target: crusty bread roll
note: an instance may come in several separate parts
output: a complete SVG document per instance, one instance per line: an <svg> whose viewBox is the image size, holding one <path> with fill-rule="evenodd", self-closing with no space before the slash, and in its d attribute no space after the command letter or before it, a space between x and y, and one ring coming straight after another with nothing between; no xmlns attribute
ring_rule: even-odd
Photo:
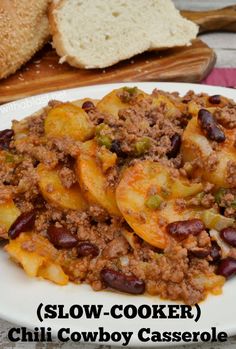
<svg viewBox="0 0 236 349"><path fill-rule="evenodd" d="M192 39L196 37L198 30L197 26L193 23L183 18L170 0L54 0L49 11L49 19L54 47L61 58L60 62L66 61L75 67L88 68L103 68L112 65L117 62L131 57L147 50L155 50L178 46L188 45Z"/></svg>
<svg viewBox="0 0 236 349"><path fill-rule="evenodd" d="M13 73L34 55L38 49L40 49L49 37L49 28L47 15L47 11L49 0L0 0L0 78L6 77L10 74Z"/></svg>

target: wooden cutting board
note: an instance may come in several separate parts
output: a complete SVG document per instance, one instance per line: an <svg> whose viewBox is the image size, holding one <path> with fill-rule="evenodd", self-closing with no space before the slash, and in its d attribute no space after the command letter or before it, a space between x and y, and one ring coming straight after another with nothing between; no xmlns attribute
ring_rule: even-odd
<svg viewBox="0 0 236 349"><path fill-rule="evenodd" d="M160 52L148 52L134 57L106 69L86 70L73 68L66 63L62 64L58 63L59 58L49 43L20 70L16 73L8 78L0 82L0 104L33 95L51 91L74 87L114 82L147 81L168 81L191 82L199 82L208 74L215 64L216 58L214 51L199 39L195 39L190 47L175 48ZM236 5L225 9L206 12L181 12L184 16L191 19L200 25L200 32L222 29L229 30L236 30Z"/></svg>
<svg viewBox="0 0 236 349"><path fill-rule="evenodd" d="M150 52L139 55L106 69L86 70L73 68L66 63L62 64L58 64L58 56L49 44L18 72L6 79L1 81L0 86L0 104L29 96L56 90L88 85L115 82L146 81L174 81L197 82L201 81L208 73L214 65L216 58L214 52L205 44L198 39L193 42L192 46L181 48L176 48L167 50L160 53Z"/></svg>

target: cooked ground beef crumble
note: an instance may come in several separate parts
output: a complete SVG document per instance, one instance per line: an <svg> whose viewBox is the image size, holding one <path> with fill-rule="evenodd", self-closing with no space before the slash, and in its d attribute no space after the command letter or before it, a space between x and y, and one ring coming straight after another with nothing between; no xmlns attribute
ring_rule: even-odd
<svg viewBox="0 0 236 349"><path fill-rule="evenodd" d="M46 137L45 132L45 119L52 108L63 106L62 102L52 101L47 107L23 121L13 121L14 136L9 140L8 146L1 146L0 159L1 163L0 174L0 206L12 199L20 214L35 210L34 233L48 239L50 226L54 229L64 229L72 234L79 244L88 243L92 252L78 257L78 250L76 246L69 248L60 248L56 246L58 262L71 281L78 283L85 282L90 284L94 290L98 291L110 285L101 278L101 272L104 268L127 275L131 275L144 282L146 293L173 300L181 300L188 304L194 304L204 299L208 291L216 292L222 283L222 279L216 282L216 288L212 290L201 281L216 277L215 273L220 262L211 254L213 242L210 230L207 226L196 235L191 234L180 239L170 236L168 245L163 249L153 246L132 231L123 217L111 214L103 207L93 200L82 210L68 209L57 206L56 202L48 200L39 184L38 164L43 164L48 171L58 168L59 184L67 190L72 190L78 183L78 174L76 170L76 160L82 150L82 141L72 139L67 133L60 137ZM103 153L107 150L116 155L116 160L110 154L105 165L106 188L115 190L123 174L123 170L142 161L158 162L168 167L173 180L179 176L185 180L190 180L197 185L203 181L204 185L200 192L189 197L177 198L175 203L177 212L187 209L196 210L200 209L217 214L224 227L225 220L230 220L230 226L235 230L236 204L236 162L229 160L226 166L225 180L229 184L225 188L203 179L202 170L212 173L216 170L220 157L221 144L211 141L212 153L202 159L197 152L194 159L184 160L181 145L181 139L190 120L196 116L190 110L191 102L198 108L214 108L209 103L207 94L197 94L191 91L181 98L178 93L167 93L156 89L148 98L138 99L138 90L126 88L118 91L116 96L128 106L119 110L117 116L101 111L95 106L86 112L95 130L95 139L101 149L106 149L95 159L98 166L104 164ZM221 107L217 105L212 113L216 121L223 128L233 132L236 125L236 107L234 102L223 98ZM22 243L22 249L30 252L35 251L34 239ZM236 246L229 245L228 256L236 258ZM8 229L4 228L0 218L0 237L6 238ZM152 186L147 194L151 197L158 197L156 189ZM47 194L57 191L53 186L46 185ZM163 101L157 105L153 104L153 99L162 96ZM161 217L157 223L160 227L166 224L165 218ZM165 202L161 202L154 209L165 209ZM139 212L140 222L145 222L145 215ZM220 243L214 237L214 243Z"/></svg>

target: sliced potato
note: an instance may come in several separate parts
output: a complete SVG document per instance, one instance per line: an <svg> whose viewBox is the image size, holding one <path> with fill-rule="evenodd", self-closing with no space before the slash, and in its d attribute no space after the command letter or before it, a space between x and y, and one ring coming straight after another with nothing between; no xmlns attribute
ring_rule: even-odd
<svg viewBox="0 0 236 349"><path fill-rule="evenodd" d="M109 187L108 182L104 173L102 167L98 158L98 153L100 149L95 140L90 141L86 142L82 145L80 155L78 156L76 168L77 168L77 173L81 187L85 196L90 203L98 205L102 207L106 210L112 215L120 215L116 202L114 190L113 188Z"/></svg>
<svg viewBox="0 0 236 349"><path fill-rule="evenodd" d="M100 160L102 164L102 168L103 172L106 172L107 170L115 165L117 160L117 155L114 153L113 153L110 151L104 146L105 147L101 147L97 154L99 159Z"/></svg>
<svg viewBox="0 0 236 349"><path fill-rule="evenodd" d="M222 288L224 285L225 281L225 277L221 276L222 275L217 275L213 273L209 273L208 275L204 274L194 275L193 278L194 283L201 287L202 288L204 288L205 292L209 292L215 295L220 295L222 292Z"/></svg>
<svg viewBox="0 0 236 349"><path fill-rule="evenodd" d="M202 108L207 109L209 112L214 113L216 109L216 107L209 103L205 100L205 105L199 104L195 101L193 100L189 102L187 106L187 112L193 117L197 117L198 115L199 110Z"/></svg>
<svg viewBox="0 0 236 349"><path fill-rule="evenodd" d="M76 141L84 141L92 137L94 133L94 127L88 117L87 113L81 108L71 103L65 103L49 110L48 114L45 120L45 134L50 137L69 137Z"/></svg>
<svg viewBox="0 0 236 349"><path fill-rule="evenodd" d="M67 284L69 280L69 278L64 272L62 268L59 264L56 264L51 262L47 262L47 263L43 265L39 268L37 276L38 276L51 281L62 286Z"/></svg>
<svg viewBox="0 0 236 349"><path fill-rule="evenodd" d="M190 161L192 161L198 157L202 159L205 158L211 154L212 154L213 150L210 142L205 136L202 132L199 126L197 119L197 117L195 117L190 120L182 136L182 145L181 149L183 156L183 158L185 162Z"/></svg>
<svg viewBox="0 0 236 349"><path fill-rule="evenodd" d="M228 162L231 161L236 163L236 149L234 145L236 134L236 129L223 129L226 137L226 141L218 145L216 152L213 148L212 142L208 140L200 128L198 124L197 117L190 120L183 134L182 140L181 153L182 153L184 162L190 162L196 160L198 157L204 166L200 167L193 167L192 174L195 177L202 176L202 178L216 185L216 187L223 187L227 188L231 186L227 181L227 170ZM213 171L206 170L206 163L209 156L213 155L214 153L217 157L217 163Z"/></svg>
<svg viewBox="0 0 236 349"><path fill-rule="evenodd" d="M13 259L21 265L29 277L33 277L40 276L53 282L62 285L68 284L68 276L64 272L61 266L55 261L58 256L58 252L50 242L45 238L32 232L30 233L21 233L19 237L15 239L10 241L5 247L5 249ZM23 246L27 246L27 245L31 247L28 250Z"/></svg>
<svg viewBox="0 0 236 349"><path fill-rule="evenodd" d="M149 96L146 93L134 87L135 88L129 88L123 87L125 88L116 89L111 92L103 97L97 104L97 109L102 113L108 114L118 118L118 114L119 110L124 109L129 107L130 105L129 101L125 102L120 99L119 97L119 93L123 93L122 92L123 89L127 89L131 91L133 90L135 94L138 99Z"/></svg>
<svg viewBox="0 0 236 349"><path fill-rule="evenodd" d="M80 189L79 184L75 184L70 188L65 188L62 184L58 172L60 168L52 169L48 169L44 164L39 164L37 170L38 175L39 179L39 186L42 194L46 201L58 207L65 209L80 210L84 210L87 208L87 204L82 194Z"/></svg>
<svg viewBox="0 0 236 349"><path fill-rule="evenodd" d="M138 244L137 241L138 237L137 236L134 232L131 232L125 229L124 228L121 232L122 234L125 238L129 244L134 250L136 249Z"/></svg>
<svg viewBox="0 0 236 349"><path fill-rule="evenodd" d="M175 203L175 199L191 196L196 194L202 190L202 185L197 183L192 184L181 177L174 177L169 169L163 165L146 160L137 162L135 165L128 168L124 171L120 182L116 191L116 197L118 206L122 214L128 223L141 238L152 245L161 248L165 248L168 244L168 237L165 230L165 225L171 222L190 218L194 211L185 211L178 209ZM150 192L154 192L162 198L163 204L157 209L150 208L146 205L146 201L150 196Z"/></svg>
<svg viewBox="0 0 236 349"><path fill-rule="evenodd" d="M12 199L10 199L5 202L1 203L0 204L0 227L1 227L7 232L12 224L21 213L19 209L17 208Z"/></svg>

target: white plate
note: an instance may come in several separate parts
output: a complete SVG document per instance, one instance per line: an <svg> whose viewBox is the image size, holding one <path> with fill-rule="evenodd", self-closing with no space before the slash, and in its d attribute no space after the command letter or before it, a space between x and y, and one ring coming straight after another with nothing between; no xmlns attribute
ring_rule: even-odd
<svg viewBox="0 0 236 349"><path fill-rule="evenodd" d="M71 332L76 331L97 331L99 327L104 327L107 332L134 331L133 335L129 344L135 346L152 346L171 345L171 343L156 343L152 342L142 343L137 337L138 330L143 327L149 328L153 331L210 331L211 327L216 327L218 331L225 331L230 335L236 334L236 277L225 284L223 294L219 296L209 296L206 301L200 304L202 314L200 319L197 323L192 320L180 319L171 320L149 319L143 320L139 318L131 319L113 319L109 316L103 316L99 319L74 319L46 320L41 324L37 319L36 310L39 303L50 304L64 304L67 311L73 304L104 304L103 312L109 311L113 304L133 304L137 306L144 304L175 304L171 302L161 300L157 297L141 296L132 296L109 292L93 292L89 286L69 284L63 288L46 281L27 277L23 271L11 261L5 253L0 251L0 273L1 277L0 294L0 317L14 323L33 328L37 326L51 327L55 335L61 327L71 328ZM46 104L51 99L57 99L65 101L79 99L85 97L100 98L111 90L125 84L108 84L104 85L72 89L31 97L4 105L0 109L1 130L11 126L11 119L20 119L30 114ZM179 91L182 95L190 89L196 92L206 92L210 94L221 94L236 100L236 90L210 86L180 83L126 83L127 86L137 86L145 91L150 92L155 88L160 88L167 91ZM111 341L105 344L122 344L122 342L116 343ZM172 343L176 345L181 343Z"/></svg>

